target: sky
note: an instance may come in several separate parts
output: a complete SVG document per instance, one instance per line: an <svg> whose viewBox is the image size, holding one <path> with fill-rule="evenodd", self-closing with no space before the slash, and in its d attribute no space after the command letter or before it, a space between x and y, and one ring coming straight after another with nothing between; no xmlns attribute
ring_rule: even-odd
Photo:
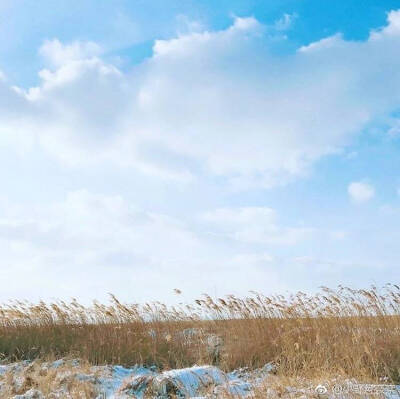
<svg viewBox="0 0 400 399"><path fill-rule="evenodd" d="M347 285L356 288L399 282L400 242L400 12L397 1L369 1L323 2L315 0L248 1L142 0L93 1L0 0L0 283L0 302L12 299L43 300L77 298L82 301L105 300L110 292L125 301L190 301L205 293L218 297L230 294L243 296L254 290L266 294L316 290L321 286Z"/></svg>

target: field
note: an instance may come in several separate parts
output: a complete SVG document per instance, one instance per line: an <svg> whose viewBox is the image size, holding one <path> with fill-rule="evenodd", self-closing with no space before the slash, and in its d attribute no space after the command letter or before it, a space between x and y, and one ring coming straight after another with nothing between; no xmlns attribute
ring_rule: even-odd
<svg viewBox="0 0 400 399"><path fill-rule="evenodd" d="M161 303L143 304L124 304L112 295L109 304L94 303L90 306L83 306L76 301L32 304L24 302L13 302L0 308L0 353L4 364L34 359L36 365L51 359L80 359L80 364L99 367L113 365L120 365L128 368L137 365L160 371L203 365L209 365L225 374L237 370L261 370L269 364L274 383L286 380L285 384L297 384L301 381L316 381L348 380L374 384L400 384L400 288L395 285L388 285L380 289L355 290L344 287L333 289L324 288L316 295L300 293L290 296L265 296L255 293L246 298L233 297L213 298L206 295L192 304L169 307Z"/></svg>

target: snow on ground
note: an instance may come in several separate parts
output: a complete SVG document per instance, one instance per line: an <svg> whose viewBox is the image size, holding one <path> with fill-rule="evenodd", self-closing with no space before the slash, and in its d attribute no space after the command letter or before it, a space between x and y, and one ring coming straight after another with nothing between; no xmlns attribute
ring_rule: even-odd
<svg viewBox="0 0 400 399"><path fill-rule="evenodd" d="M63 398L78 398L116 399L154 397L165 398L173 396L184 398L225 398L229 397L240 398L252 397L255 391L262 392L265 398L325 398L329 399L354 397L365 398L373 397L391 399L400 398L400 387L357 385L355 381L346 381L341 383L342 391L335 391L332 385L316 385L304 380L295 387L283 384L279 377L272 375L273 366L269 364L260 369L250 370L245 368L236 370L230 373L225 373L215 366L195 366L188 368L159 372L154 368L146 368L139 366L128 368L120 366L88 366L77 360L60 360L53 362L22 362L0 365L0 398L26 399ZM371 387L375 387L379 392L371 393Z"/></svg>
<svg viewBox="0 0 400 399"><path fill-rule="evenodd" d="M225 393L240 397L246 397L251 392L252 386L245 378L239 376L239 372L225 373L215 366L194 366L190 368L178 369L161 372L139 366L128 368L120 366L93 366L83 371L78 360L59 360L51 363L42 363L36 373L38 375L46 375L49 370L56 371L55 379L60 382L58 392L52 392L52 397L59 398L67 396L67 388L62 386L63 382L71 384L71 378L80 383L89 383L95 386L99 398L119 399L136 397L141 398L151 396L166 398L173 393L179 397L190 398L195 398L201 393L211 390L216 397L220 393ZM0 366L0 397L12 397L16 399L24 399L44 398L43 394L37 389L28 387L25 381L33 379L32 372L34 363L21 362ZM12 396L5 396L10 384L14 386L10 390L15 392L22 391L24 387L28 388L25 392ZM270 370L269 366L258 371L266 376ZM10 378L6 379L7 374Z"/></svg>

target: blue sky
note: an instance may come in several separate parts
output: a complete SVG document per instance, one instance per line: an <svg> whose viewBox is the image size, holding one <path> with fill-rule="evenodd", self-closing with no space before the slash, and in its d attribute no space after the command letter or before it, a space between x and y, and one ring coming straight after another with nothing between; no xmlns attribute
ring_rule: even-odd
<svg viewBox="0 0 400 399"><path fill-rule="evenodd" d="M268 293L316 289L321 285L346 284L357 287L394 282L398 279L400 224L400 57L400 14L395 1L331 2L303 1L172 1L167 4L162 1L0 1L0 56L0 249L3 253L0 275L4 288L0 300L12 298L45 299L54 297L105 298L109 291L126 300L174 300L173 288L180 288L186 301L205 292L215 295L234 293L242 296L252 289Z"/></svg>

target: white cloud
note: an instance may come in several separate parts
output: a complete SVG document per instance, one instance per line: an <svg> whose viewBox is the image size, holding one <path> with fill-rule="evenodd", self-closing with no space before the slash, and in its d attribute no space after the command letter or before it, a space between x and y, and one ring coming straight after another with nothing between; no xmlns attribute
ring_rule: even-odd
<svg viewBox="0 0 400 399"><path fill-rule="evenodd" d="M325 51L328 49L334 49L340 46L345 43L343 39L342 34L339 33L334 35L309 44L304 46L300 47L298 51L301 53L310 53L314 52Z"/></svg>
<svg viewBox="0 0 400 399"><path fill-rule="evenodd" d="M345 250L350 244L344 235L332 237L330 232L308 228L287 226L280 221L275 210L265 207L224 208L209 211L197 218L190 216L179 218L139 208L122 196L94 194L86 190L71 191L63 200L33 206L31 202L21 203L0 201L0 250L2 254L0 277L4 282L0 296L0 300L18 297L33 300L76 296L85 301L94 298L104 300L109 292L114 292L124 300L139 301L156 300L173 301L172 288L181 288L184 293L183 300L191 300L205 292L215 295L237 294L245 295L250 289L266 293L281 292L290 289L303 289L312 285L327 283L326 270L333 276L340 276L333 283L344 282L366 264L374 266L373 257L350 255ZM337 238L341 238L341 252L337 254ZM381 247L388 243L377 240L376 244ZM368 279L375 271L371 272L362 277ZM363 233L359 243L362 250ZM394 235L393 242L399 241Z"/></svg>
<svg viewBox="0 0 400 399"><path fill-rule="evenodd" d="M177 32L179 36L184 35L195 32L200 32L205 30L203 23L197 20L193 20L182 14L176 15Z"/></svg>
<svg viewBox="0 0 400 399"><path fill-rule="evenodd" d="M296 227L281 227L277 222L277 214L273 209L266 207L244 207L240 208L221 208L203 215L204 220L211 223L221 234L232 239L246 243L251 243L269 245L293 245L309 237L314 230L310 228Z"/></svg>
<svg viewBox="0 0 400 399"><path fill-rule="evenodd" d="M294 223L291 211L281 219L274 208L249 206L235 207L226 190L227 183L238 189L273 187L306 175L314 163L326 155L340 151L369 123L376 119L385 120L400 104L399 12L392 12L385 28L373 32L366 41L352 42L337 34L301 48L293 54L278 54L279 40L284 40L254 18L236 18L229 28L219 31L206 31L202 25L182 19L183 29L176 38L155 41L152 56L130 70L124 71L104 59L100 46L90 42L61 43L56 39L44 43L40 50L47 67L39 72L40 84L27 90L12 87L5 77L0 76L0 144L2 155L14 147L23 155L34 153L27 163L12 159L9 178L16 197L33 189L32 197L51 201L51 197L80 186L113 192L120 190L128 197L93 194L85 190L70 192L67 197L55 203L33 207L25 197L26 204L0 205L0 250L2 254L0 277L5 282L0 297L47 296L103 297L109 290L133 300L170 299L167 293L177 286L195 297L202 292L237 293L244 294L249 289L264 291L302 288L326 282L326 269L340 276L333 282L356 281L370 282L377 273L359 275L358 266L396 263L397 223L394 210L382 210L377 220L375 234L365 234L364 225L353 222L343 226L339 217L332 222L321 220L315 229ZM151 181L152 189L137 187L148 179L130 179L133 167L152 177L195 183L191 188ZM374 194L374 188L366 182L352 182L348 193L355 202L368 201ZM39 196L39 190L47 184L45 175L37 185L37 174L44 172L56 186ZM259 193L235 195L234 203L245 203L248 198L260 200ZM152 207L155 203L163 212L137 208L127 197ZM207 202L212 210L197 218L183 215L196 214ZM42 151L66 165L77 169L72 171L54 164ZM387 225L392 220L393 226L382 236L380 223ZM283 29L289 28L290 17L284 17L279 26ZM320 216L305 208L303 218ZM32 166L21 181L14 179ZM281 205L293 204L293 198ZM356 150L347 155L352 160Z"/></svg>
<svg viewBox="0 0 400 399"><path fill-rule="evenodd" d="M292 26L294 21L297 17L297 14L295 13L291 14L285 13L282 17L275 22L274 27L275 29L279 31L283 31L287 30Z"/></svg>
<svg viewBox="0 0 400 399"><path fill-rule="evenodd" d="M140 301L152 299L171 299L172 289L176 287L183 289L192 298L204 292L214 293L216 288L222 295L233 292L245 294L249 288L261 290L287 288L276 269L273 255L250 248L228 248L215 238L215 234L209 235L194 224L165 215L138 209L120 196L108 196L90 193L86 189L69 193L63 201L37 206L0 202L0 248L3 266L0 270L0 278L8 283L3 287L0 301L16 295L35 300L40 297L65 297L77 295L84 301L95 297L103 299L108 292L116 292L119 296ZM232 222L242 228L244 222L254 220L247 211ZM274 236L267 238L274 244L283 244L278 238L279 226L272 227ZM238 239L260 240L265 241L263 237L243 237L239 234ZM269 221L269 211L265 211L265 218Z"/></svg>
<svg viewBox="0 0 400 399"><path fill-rule="evenodd" d="M371 32L371 38L376 40L380 40L382 39L382 35L389 37L391 36L396 37L400 36L400 14L398 10L393 10L388 13L387 18L388 24L383 29Z"/></svg>
<svg viewBox="0 0 400 399"><path fill-rule="evenodd" d="M381 30L372 32L368 40L361 42L346 41L339 35L324 39L302 48L294 54L279 55L269 50L271 41L276 48L276 38L271 39L267 29L254 18L236 18L229 28L219 31L189 32L172 39L155 41L152 57L125 73L101 59L101 49L91 41L62 44L57 40L45 42L40 51L48 61L48 68L40 72L41 84L27 91L26 95L9 90L4 82L0 82L0 103L15 103L0 111L0 126L10 145L25 146L35 143L63 162L75 166L89 163L110 162L118 165L134 167L148 174L190 182L196 175L219 176L238 189L279 185L306 174L315 161L344 147L367 124L399 107L400 60L396 53L400 42L399 28L400 12L390 12L387 26Z"/></svg>
<svg viewBox="0 0 400 399"><path fill-rule="evenodd" d="M18 296L34 300L39 298L79 296L83 301L96 297L101 300L105 298L108 292L113 292L123 299L142 301L158 299L172 301L172 288L181 288L189 301L203 292L221 295L232 293L244 295L251 289L262 292L281 292L288 289L299 289L308 284L310 274L319 263L308 262L307 269L296 270L297 264L292 258L304 259L311 255L316 260L320 250L310 253L301 246L307 241L312 247L324 248L331 239L328 234L307 228L286 226L280 222L277 213L273 209L264 207L227 208L206 212L197 220L171 218L167 215L140 209L122 197L96 194L83 190L70 192L62 201L38 205L0 202L0 248L3 266L0 270L0 278L7 282L0 295L0 301Z"/></svg>
<svg viewBox="0 0 400 399"><path fill-rule="evenodd" d="M97 43L91 42L76 41L66 45L62 44L57 38L52 40L46 40L40 48L39 51L40 55L44 57L53 67L60 67L70 62L98 56L102 53L102 49Z"/></svg>
<svg viewBox="0 0 400 399"><path fill-rule="evenodd" d="M375 190L373 186L372 185L365 182L353 182L349 184L348 189L348 193L353 202L357 203L361 203L366 202L373 198L375 194Z"/></svg>
<svg viewBox="0 0 400 399"><path fill-rule="evenodd" d="M131 252L139 256L147 256L152 253L152 248L156 244L159 252L164 253L159 259L156 252L154 257L159 260L171 258L178 259L180 255L184 257L194 252L198 244L196 238L186 231L183 225L178 221L165 215L149 213L136 209L119 196L110 196L96 195L84 190L69 193L65 201L53 204L46 207L37 207L32 210L24 207L8 208L8 212L5 218L0 219L0 236L4 239L9 238L35 246L43 246L49 250L71 251L72 256L81 251L96 251L104 246L104 250L95 255L100 263L103 253ZM172 244L179 242L183 245L179 250Z"/></svg>
<svg viewBox="0 0 400 399"><path fill-rule="evenodd" d="M98 296L104 298L107 292L114 291L124 296L138 299L155 297L151 293L158 287L163 287L160 297L180 281L179 275L173 272L179 269L182 274L188 261L196 254L200 263L204 244L179 221L165 215L143 211L136 208L119 196L106 196L94 194L83 190L70 193L65 200L45 206L3 205L1 209L0 228L0 247L2 254L2 268L0 272L3 281L9 282L1 296L2 300L19 292L18 296L32 298L57 296L65 297L77 295L86 300Z"/></svg>
<svg viewBox="0 0 400 399"><path fill-rule="evenodd" d="M332 273L341 274L347 269L366 269L370 268L374 269L378 269L382 266L379 264L374 264L368 263L364 264L357 264L352 262L336 260L326 259L322 259L316 258L312 256L305 256L301 257L296 257L291 260L296 264L305 266L309 268L313 266L313 270L317 270L323 273Z"/></svg>
<svg viewBox="0 0 400 399"><path fill-rule="evenodd" d="M343 240L348 237L348 233L347 231L337 230L335 231L333 231L329 232L330 237L335 240Z"/></svg>

